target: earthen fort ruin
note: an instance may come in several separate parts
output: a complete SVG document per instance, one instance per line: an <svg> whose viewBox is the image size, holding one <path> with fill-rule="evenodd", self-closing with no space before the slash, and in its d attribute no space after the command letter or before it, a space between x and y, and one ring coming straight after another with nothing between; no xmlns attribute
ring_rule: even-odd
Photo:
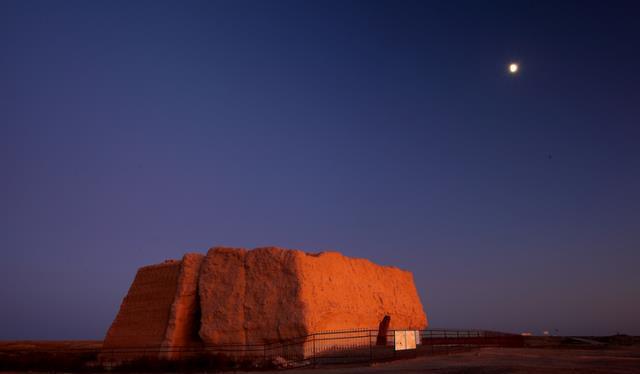
<svg viewBox="0 0 640 374"><path fill-rule="evenodd" d="M103 349L140 347L155 349L227 344L262 344L284 341L320 331L360 328L377 329L385 315L391 316L391 329L422 329L427 327L427 320L410 272L393 267L377 265L365 259L349 258L335 252L309 253L272 247L251 250L218 247L210 249L206 255L189 253L180 260L168 260L163 263L140 268L105 338Z"/></svg>

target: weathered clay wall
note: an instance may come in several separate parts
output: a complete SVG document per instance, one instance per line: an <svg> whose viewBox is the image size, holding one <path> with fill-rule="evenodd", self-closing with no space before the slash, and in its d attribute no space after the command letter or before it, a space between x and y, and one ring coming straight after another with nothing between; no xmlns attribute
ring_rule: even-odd
<svg viewBox="0 0 640 374"><path fill-rule="evenodd" d="M244 344L246 335L244 326L245 284L244 258L246 250L237 248L226 248L217 250L210 250L202 264L199 282L199 287L201 314L201 325L199 333L206 344L222 344L233 343Z"/></svg>
<svg viewBox="0 0 640 374"><path fill-rule="evenodd" d="M105 338L103 348L108 349L134 347L152 347L159 348L164 340L166 330L169 320L170 311L175 297L181 262L172 260L161 264L142 267L138 271L132 284L121 305L120 309Z"/></svg>
<svg viewBox="0 0 640 374"><path fill-rule="evenodd" d="M198 334L200 323L200 311L198 289L198 282L200 267L204 258L203 254L186 254L181 261L170 260L161 264L148 266L139 269L128 293L124 299L119 311L106 336L103 347L104 351L103 358L128 359L140 356L139 347L149 347L150 355L168 358L182 357L180 353L171 349L177 347L199 347L202 343ZM128 353L123 350L136 347L136 352Z"/></svg>
<svg viewBox="0 0 640 374"><path fill-rule="evenodd" d="M181 261L172 260L161 264L143 267L138 272L105 339L104 350L134 347L166 350L159 357L174 358L183 356L169 351L177 347L198 347L203 345L238 344L260 344L284 341L316 332L358 328L376 329L385 315L391 315L391 329L419 329L427 327L427 321L410 272L391 267L377 265L367 260L346 257L336 252L310 254L300 251L271 247L249 250L234 248L216 248L209 250L206 256L199 254L186 254ZM309 347L305 346L298 348L302 356ZM118 359L135 358L135 353L131 358L120 354Z"/></svg>
<svg viewBox="0 0 640 374"><path fill-rule="evenodd" d="M299 297L299 283L298 266L301 251L286 251L275 248L262 248L249 251L235 248L216 248L209 251L204 261L200 277L200 292L202 316L200 335L206 344L259 344L289 339L306 335L308 331L304 323L304 306Z"/></svg>
<svg viewBox="0 0 640 374"><path fill-rule="evenodd" d="M335 252L324 252L316 255L306 254L301 255L298 269L300 289L300 298L305 306L305 325L310 332L359 328L377 329L381 320L387 315L391 316L390 329L421 329L427 327L427 320L419 296L415 287L412 273L394 267L377 265L366 259L350 258Z"/></svg>
<svg viewBox="0 0 640 374"><path fill-rule="evenodd" d="M202 342L198 334L200 323L200 311L198 289L198 283L200 268L204 258L202 254L189 253L184 255L181 262L179 275L177 281L176 291L171 308L163 342L161 346L169 349L165 356L166 358L176 358L184 356L170 348L180 347L191 348L201 346Z"/></svg>
<svg viewBox="0 0 640 374"><path fill-rule="evenodd" d="M301 251L276 248L261 248L250 251L227 248L215 248L209 251L204 261L200 278L200 290L202 314L200 336L207 344L256 344L285 340L320 331L359 328L377 329L379 323L385 315L391 315L391 328L426 328L427 321L410 272L391 267L379 266L367 260L346 257L336 252L327 252L319 254L308 254Z"/></svg>
<svg viewBox="0 0 640 374"><path fill-rule="evenodd" d="M247 252L245 264L247 288L245 301L248 306L245 310L245 324L247 331L247 342L253 344L257 343L281 341L303 336L310 331L305 324L306 307L300 297L299 259L304 252L270 247L271 248L259 248Z"/></svg>

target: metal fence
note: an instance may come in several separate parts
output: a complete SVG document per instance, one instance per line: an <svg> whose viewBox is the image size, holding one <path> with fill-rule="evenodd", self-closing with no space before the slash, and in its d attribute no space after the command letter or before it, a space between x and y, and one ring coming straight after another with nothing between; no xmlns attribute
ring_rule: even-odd
<svg viewBox="0 0 640 374"><path fill-rule="evenodd" d="M478 347L493 346L514 347L523 346L523 337L519 335L479 330L432 329L416 331L416 349L396 350L395 330L388 330L384 344L378 344L378 330L358 329L320 332L285 341L268 344L218 345L179 347L131 347L123 348L39 350L0 352L0 369L29 369L30 359L46 366L47 362L55 363L56 369L61 370L71 365L71 369L81 367L90 368L94 371L131 367L137 370L152 369L156 366L160 371L167 370L160 363L171 364L170 369L200 368L237 369L315 366L334 364L376 362L446 353ZM15 366L15 360L20 358L23 353L21 365Z"/></svg>

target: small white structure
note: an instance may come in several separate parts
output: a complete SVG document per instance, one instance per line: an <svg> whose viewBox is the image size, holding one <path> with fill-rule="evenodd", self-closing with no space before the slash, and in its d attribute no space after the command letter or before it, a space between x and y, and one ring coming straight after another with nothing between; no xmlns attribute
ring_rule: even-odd
<svg viewBox="0 0 640 374"><path fill-rule="evenodd" d="M394 333L394 340L395 344L394 346L395 350L403 350L416 349L416 345L420 343L420 332L417 330L396 330Z"/></svg>

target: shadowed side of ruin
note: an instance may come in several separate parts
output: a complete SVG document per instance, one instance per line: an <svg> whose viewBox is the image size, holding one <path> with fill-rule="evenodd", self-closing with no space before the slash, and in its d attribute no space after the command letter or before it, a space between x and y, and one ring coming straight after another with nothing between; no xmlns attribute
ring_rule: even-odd
<svg viewBox="0 0 640 374"><path fill-rule="evenodd" d="M103 346L103 359L130 359L145 355L141 349L147 349L150 356L173 358L181 357L179 353L171 350L175 347L200 347L201 343L198 333L200 318L199 298L197 288L200 265L204 256L200 254L186 254L182 260L168 260L161 264L146 266L139 269L114 321L106 334Z"/></svg>
<svg viewBox="0 0 640 374"><path fill-rule="evenodd" d="M168 261L161 264L146 266L139 269L114 321L107 333L104 343L104 348L116 348L139 347L160 348L164 340L165 334L169 320L169 312L173 303L176 291L181 261Z"/></svg>
<svg viewBox="0 0 640 374"><path fill-rule="evenodd" d="M198 286L199 273L204 256L200 254L186 254L181 261L180 272L177 281L176 293L171 308L164 339L161 346L166 349L165 358L180 358L185 356L179 350L199 348L202 347L202 342L198 334L201 319Z"/></svg>

